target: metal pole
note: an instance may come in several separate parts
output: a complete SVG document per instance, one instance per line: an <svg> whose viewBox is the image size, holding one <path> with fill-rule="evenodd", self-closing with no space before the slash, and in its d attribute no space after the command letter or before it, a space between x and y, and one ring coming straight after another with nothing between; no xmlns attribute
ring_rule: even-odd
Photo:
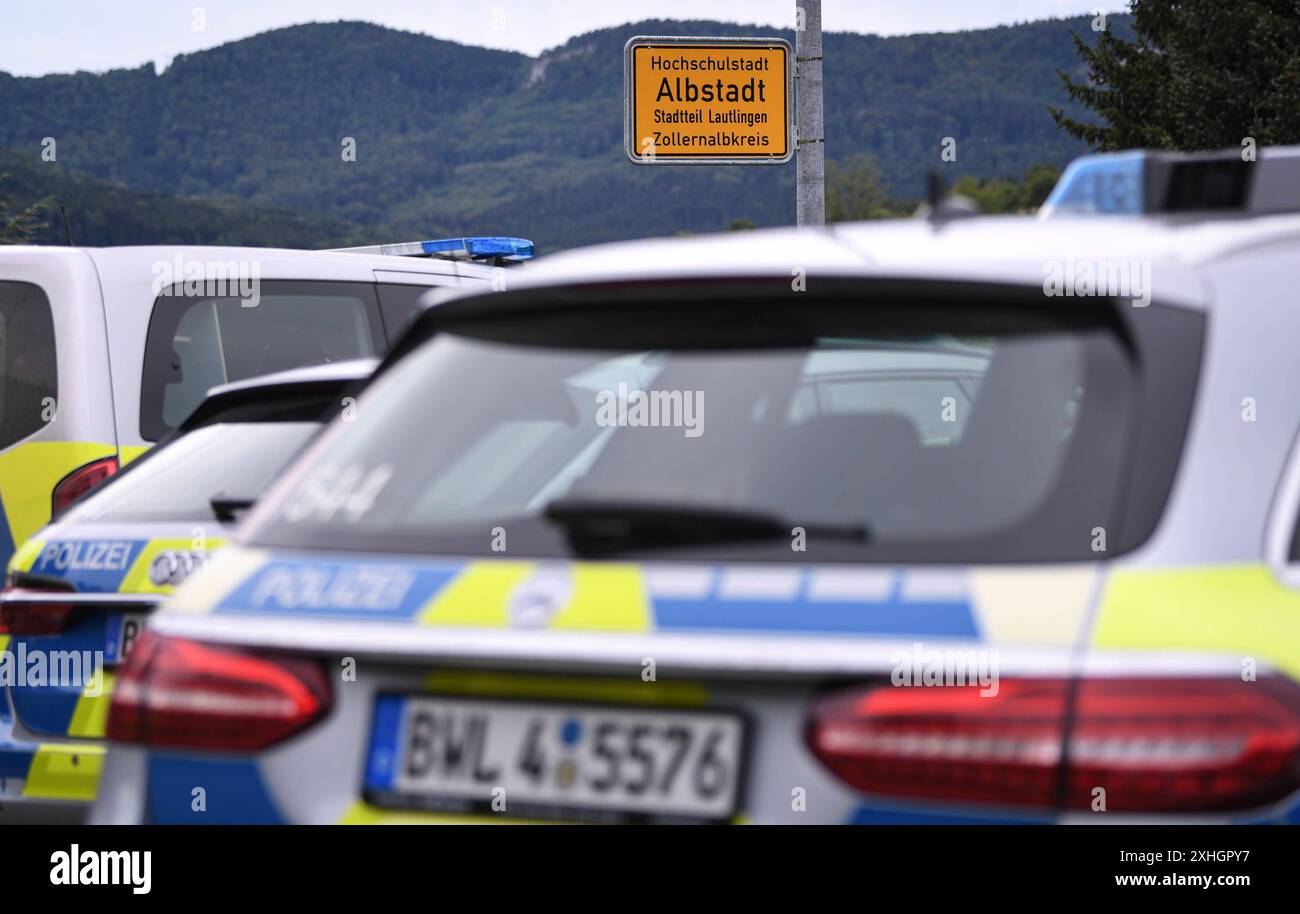
<svg viewBox="0 0 1300 914"><path fill-rule="evenodd" d="M796 0L796 41L797 169L796 214L797 225L825 225L823 88L821 0Z"/></svg>

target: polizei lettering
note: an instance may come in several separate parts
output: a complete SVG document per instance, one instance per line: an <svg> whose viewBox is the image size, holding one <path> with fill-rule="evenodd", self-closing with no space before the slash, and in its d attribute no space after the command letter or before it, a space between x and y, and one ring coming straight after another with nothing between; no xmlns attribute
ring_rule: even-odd
<svg viewBox="0 0 1300 914"><path fill-rule="evenodd" d="M47 544L42 550L32 570L38 573L52 571L64 572L71 571L124 571L131 556L132 543L128 541L73 541Z"/></svg>

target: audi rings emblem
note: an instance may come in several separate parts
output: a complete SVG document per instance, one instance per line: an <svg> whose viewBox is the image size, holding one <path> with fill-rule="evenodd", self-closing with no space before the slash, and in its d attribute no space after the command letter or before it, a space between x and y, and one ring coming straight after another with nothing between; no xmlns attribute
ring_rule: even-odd
<svg viewBox="0 0 1300 914"><path fill-rule="evenodd" d="M179 550L165 550L157 555L151 564L149 572L150 581L156 586L176 586L183 582L194 570L202 565L205 557L202 553Z"/></svg>

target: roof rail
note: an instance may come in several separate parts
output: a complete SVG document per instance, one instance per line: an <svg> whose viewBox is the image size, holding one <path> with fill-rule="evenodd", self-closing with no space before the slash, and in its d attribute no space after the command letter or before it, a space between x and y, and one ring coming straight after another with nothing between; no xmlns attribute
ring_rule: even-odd
<svg viewBox="0 0 1300 914"><path fill-rule="evenodd" d="M532 241L520 238L500 236L478 236L405 242L336 249L330 249L337 252L399 256L437 258L455 260L486 260L501 264L520 262L534 257L534 246Z"/></svg>
<svg viewBox="0 0 1300 914"><path fill-rule="evenodd" d="M1198 153L1182 153L1141 150L1081 156L1069 164L1041 209L1040 216L1071 215L1140 215L1207 212L1254 214L1300 212L1300 146L1262 148L1248 159L1247 148Z"/></svg>

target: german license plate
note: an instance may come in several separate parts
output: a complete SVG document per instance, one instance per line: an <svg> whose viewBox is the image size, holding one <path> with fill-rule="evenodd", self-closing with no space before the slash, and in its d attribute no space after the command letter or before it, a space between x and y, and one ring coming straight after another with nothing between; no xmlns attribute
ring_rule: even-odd
<svg viewBox="0 0 1300 914"><path fill-rule="evenodd" d="M743 760L744 720L729 712L469 699L454 697L381 695L378 699L366 775L366 798L377 805L457 812L489 812L505 817L568 819L582 821L725 821L736 813Z"/></svg>
<svg viewBox="0 0 1300 914"><path fill-rule="evenodd" d="M148 617L148 613L116 613L107 616L105 655L105 663L111 665L119 664L124 660L144 627Z"/></svg>

